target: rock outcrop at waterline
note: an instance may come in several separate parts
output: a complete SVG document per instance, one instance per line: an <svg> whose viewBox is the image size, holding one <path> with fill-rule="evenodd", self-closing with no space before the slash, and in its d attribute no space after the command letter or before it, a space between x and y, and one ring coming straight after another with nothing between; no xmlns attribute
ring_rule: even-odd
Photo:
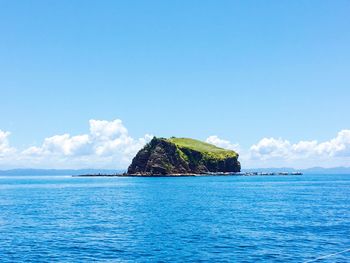
<svg viewBox="0 0 350 263"><path fill-rule="evenodd" d="M177 175L200 174L220 172L228 173L231 172L240 172L240 164L238 160L239 155L235 152L230 150L226 150L207 143L192 139L186 138L177 138L173 137L168 139L154 137L146 146L137 153L128 169L127 175L153 176L170 175Z"/></svg>

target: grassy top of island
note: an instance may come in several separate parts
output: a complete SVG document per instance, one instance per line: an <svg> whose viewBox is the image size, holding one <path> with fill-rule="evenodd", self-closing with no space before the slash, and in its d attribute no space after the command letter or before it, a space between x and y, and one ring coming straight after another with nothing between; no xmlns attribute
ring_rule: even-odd
<svg viewBox="0 0 350 263"><path fill-rule="evenodd" d="M207 157L211 159L223 160L227 158L238 158L238 154L234 151L221 148L211 144L194 139L188 138L180 138L172 137L168 139L166 139L166 140L174 144L182 151L186 149L188 149L202 153L204 157Z"/></svg>

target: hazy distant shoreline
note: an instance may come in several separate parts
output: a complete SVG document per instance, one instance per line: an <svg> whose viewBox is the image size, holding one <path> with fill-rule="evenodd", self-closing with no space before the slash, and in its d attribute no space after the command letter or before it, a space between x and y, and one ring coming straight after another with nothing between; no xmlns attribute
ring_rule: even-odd
<svg viewBox="0 0 350 263"><path fill-rule="evenodd" d="M0 175L14 175L18 176L45 175L72 175L97 174L104 174L108 175L121 174L127 171L126 170L118 169L56 169L9 169L7 170L0 170ZM304 174L350 174L350 167L341 167L327 168L316 167L312 168L304 169L282 168L270 168L242 169L242 172L247 173L251 173L255 172L260 173L273 173L286 172L290 173L295 172L300 172Z"/></svg>

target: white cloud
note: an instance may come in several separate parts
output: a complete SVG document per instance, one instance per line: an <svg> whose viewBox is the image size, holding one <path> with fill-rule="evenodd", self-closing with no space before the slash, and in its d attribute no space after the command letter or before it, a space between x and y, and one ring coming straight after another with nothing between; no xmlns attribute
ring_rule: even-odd
<svg viewBox="0 0 350 263"><path fill-rule="evenodd" d="M330 157L337 156L342 156L349 157L350 155L350 130L341 130L335 138L330 140L331 141L324 142L318 145L317 145L316 149L317 153L322 155L326 155Z"/></svg>
<svg viewBox="0 0 350 263"><path fill-rule="evenodd" d="M111 121L101 120L89 120L89 133L77 135L64 134L52 136L44 139L41 145L32 146L22 150L11 147L9 139L10 132L0 130L0 168L30 167L39 168L126 168L138 150L151 140L153 136L147 134L140 138L134 138L130 136L128 131L120 119ZM316 140L293 142L280 138L264 138L247 149L243 149L237 144L214 135L207 138L205 141L220 147L237 151L240 155L241 167L278 167L285 166L300 167L323 166L327 167L336 166L350 166L350 130L342 130L332 139L322 142Z"/></svg>
<svg viewBox="0 0 350 263"><path fill-rule="evenodd" d="M282 138L277 139L273 138L264 138L261 140L256 144L252 146L251 145L250 151L251 157L254 159L259 159L264 160L270 158L284 158L288 157L290 150L291 145L289 141L281 139Z"/></svg>
<svg viewBox="0 0 350 263"><path fill-rule="evenodd" d="M232 150L239 151L240 147L239 148L239 144L232 144L230 141L222 139L215 135L211 135L213 136L209 136L206 140L206 142L222 148Z"/></svg>
<svg viewBox="0 0 350 263"><path fill-rule="evenodd" d="M119 136L125 136L129 135L127 130L122 123L121 119L117 119L113 121L99 120L90 120L89 122L90 126L90 130L91 136L98 138L101 140L107 140L118 137Z"/></svg>
<svg viewBox="0 0 350 263"><path fill-rule="evenodd" d="M15 152L15 149L11 147L10 148L8 137L9 137L11 133L9 132L0 130L0 157L3 157L9 154L11 154Z"/></svg>
<svg viewBox="0 0 350 263"><path fill-rule="evenodd" d="M316 166L323 166L327 167L336 166L350 166L350 130L343 130L338 133L336 137L324 142L319 142L315 140L305 141L301 141L293 143L288 140L280 138L263 138L255 144L254 144L246 150L241 148L238 144L232 144L230 141L222 139L217 136L211 136L206 139L207 142L223 148L236 150L240 155L240 160L242 164L242 167L278 167L287 166L301 168Z"/></svg>
<svg viewBox="0 0 350 263"><path fill-rule="evenodd" d="M318 142L314 140L312 141L301 141L297 143L292 145L292 152L293 152L301 156L308 156L314 153L313 149L317 148Z"/></svg>
<svg viewBox="0 0 350 263"><path fill-rule="evenodd" d="M318 143L316 140L308 141L302 141L292 144L287 140L271 138L264 138L250 147L250 155L246 162L251 163L252 160L258 161L270 161L267 165L272 165L277 162L283 165L294 165L299 164L302 166L321 166L325 164L332 166L332 162L335 165L340 165L349 166L350 156L350 130L343 130L338 133L336 137L327 141Z"/></svg>
<svg viewBox="0 0 350 263"><path fill-rule="evenodd" d="M146 134L144 137L137 139L132 138L120 119L111 121L101 120L90 120L90 133L73 136L69 134L55 135L44 139L42 146L32 146L22 151L15 157L8 154L1 160L0 165L6 166L37 167L64 168L124 168L130 163L132 158L153 136ZM10 133L0 132L0 153L4 153L10 149L7 138Z"/></svg>
<svg viewBox="0 0 350 263"><path fill-rule="evenodd" d="M42 149L44 153L53 154L60 154L68 156L87 154L90 152L88 148L90 140L88 135L84 134L84 135L71 136L68 134L61 135L56 135L45 139L43 144Z"/></svg>
<svg viewBox="0 0 350 263"><path fill-rule="evenodd" d="M41 147L32 146L25 150L21 153L27 156L33 155L34 156L43 156L54 155L71 156L82 155L91 153L90 147L90 140L89 135L85 134L83 135L71 136L68 134L61 135L56 135L51 137L45 138L43 143Z"/></svg>

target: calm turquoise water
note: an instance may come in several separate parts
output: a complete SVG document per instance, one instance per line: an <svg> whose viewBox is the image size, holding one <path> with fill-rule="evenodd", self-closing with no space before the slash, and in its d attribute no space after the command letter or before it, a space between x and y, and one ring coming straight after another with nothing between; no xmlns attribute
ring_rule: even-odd
<svg viewBox="0 0 350 263"><path fill-rule="evenodd" d="M318 257L350 248L350 175L303 175L305 176L265 177L194 177L172 178L73 178L68 176L8 177L0 177L0 262L85 262L96 261L115 262L136 261L140 262L157 261L258 262L303 262ZM348 252L317 262L350 262L350 252Z"/></svg>

